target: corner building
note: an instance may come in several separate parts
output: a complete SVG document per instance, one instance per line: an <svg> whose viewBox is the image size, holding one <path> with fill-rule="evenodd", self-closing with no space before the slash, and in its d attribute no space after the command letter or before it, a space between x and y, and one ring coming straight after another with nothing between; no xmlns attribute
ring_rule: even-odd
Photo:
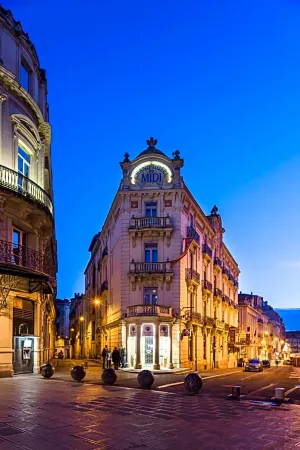
<svg viewBox="0 0 300 450"><path fill-rule="evenodd" d="M151 138L147 141L148 148L131 161L126 153L124 161L120 163L123 175L120 186L102 230L93 239L89 249L91 257L86 270L85 314L81 319L84 325L84 352L86 356L100 354L103 346L126 348L126 367L162 369L185 367L202 370L218 367L235 367L238 349L236 345L238 321L237 296L239 268L223 241L224 228L216 205L207 217L188 189L180 173L184 163L179 151L175 151L172 159L156 148L157 141Z"/></svg>
<svg viewBox="0 0 300 450"><path fill-rule="evenodd" d="M55 313L54 302L56 291L56 244L54 228L54 214L52 190L51 155L50 151L51 135L47 98L47 83L45 71L41 69L35 48L19 22L15 21L10 11L0 7L0 184L0 376L9 376L14 373L37 372L44 361L53 356L55 336Z"/></svg>

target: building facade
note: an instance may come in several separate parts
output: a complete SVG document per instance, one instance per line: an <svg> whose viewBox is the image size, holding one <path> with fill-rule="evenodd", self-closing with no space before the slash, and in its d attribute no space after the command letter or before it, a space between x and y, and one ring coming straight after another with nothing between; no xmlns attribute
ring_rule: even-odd
<svg viewBox="0 0 300 450"><path fill-rule="evenodd" d="M297 331L286 331L286 343L289 345L290 355L292 357L296 355L300 356L300 330L295 330Z"/></svg>
<svg viewBox="0 0 300 450"><path fill-rule="evenodd" d="M56 313L56 328L55 351L55 355L56 357L61 351L64 357L65 358L70 358L70 314L71 300L67 299L56 299L55 305Z"/></svg>
<svg viewBox="0 0 300 450"><path fill-rule="evenodd" d="M184 182L181 173L184 162L177 150L171 159L156 147L157 141L151 138L147 141L148 148L131 161L127 153L121 163L122 177L120 186L101 231L94 236L90 245L90 258L85 273L85 300L80 302L81 314L81 350L84 356L99 356L105 344L111 349L117 347L125 349L127 367L160 369L185 367L200 370L216 367L235 367L237 362L238 290L239 267L223 241L224 228L217 207L213 208L210 215L206 216Z"/></svg>
<svg viewBox="0 0 300 450"><path fill-rule="evenodd" d="M259 358L263 360L267 360L286 359L285 328L282 319L279 315L268 303L263 300L263 297L257 295L240 293L238 296L239 322L239 337L240 357L246 359L255 358Z"/></svg>
<svg viewBox="0 0 300 450"><path fill-rule="evenodd" d="M55 315L54 300L56 293L56 242L55 238L50 145L51 141L51 132L47 99L47 83L45 71L40 68L37 54L32 43L19 22L15 21L10 11L0 7L0 183L0 372L0 377L25 372L36 372L44 361L53 356L55 335Z"/></svg>

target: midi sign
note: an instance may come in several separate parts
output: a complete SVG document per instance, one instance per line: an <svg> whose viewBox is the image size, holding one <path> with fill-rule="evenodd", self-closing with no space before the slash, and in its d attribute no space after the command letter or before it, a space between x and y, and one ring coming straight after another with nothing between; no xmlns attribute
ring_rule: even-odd
<svg viewBox="0 0 300 450"><path fill-rule="evenodd" d="M132 184L140 185L141 186L162 185L166 183L170 183L172 180L172 172L170 168L166 165L160 162L146 162L148 163L143 163L134 168L131 175L131 180Z"/></svg>

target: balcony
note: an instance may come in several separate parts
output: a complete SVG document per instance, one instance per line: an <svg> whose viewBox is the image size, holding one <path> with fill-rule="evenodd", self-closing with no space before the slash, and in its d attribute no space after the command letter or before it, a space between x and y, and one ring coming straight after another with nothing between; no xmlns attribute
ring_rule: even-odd
<svg viewBox="0 0 300 450"><path fill-rule="evenodd" d="M184 317L187 321L191 321L191 322L199 324L203 324L203 318L201 314L190 310L186 310L185 313Z"/></svg>
<svg viewBox="0 0 300 450"><path fill-rule="evenodd" d="M133 216L130 220L129 232L131 236L132 240L133 247L137 246L136 245L136 239L143 236L146 237L158 237L156 236L166 237L167 246L170 246L171 242L171 235L173 231L173 227L171 219L168 214L166 217L143 217L137 218Z"/></svg>
<svg viewBox="0 0 300 450"><path fill-rule="evenodd" d="M230 274L228 269L225 267L223 267L222 270L223 275L227 277L229 279Z"/></svg>
<svg viewBox="0 0 300 450"><path fill-rule="evenodd" d="M11 273L18 273L22 272L22 275L35 273L48 276L49 277L55 278L56 272L54 260L52 252L49 249L46 253L41 253L25 246L17 245L11 242L0 240L0 264L3 271Z"/></svg>
<svg viewBox="0 0 300 450"><path fill-rule="evenodd" d="M221 258L215 257L214 260L214 267L218 269L218 271L222 270L222 263L220 259Z"/></svg>
<svg viewBox="0 0 300 450"><path fill-rule="evenodd" d="M103 249L101 257L102 262L104 262L104 261L108 256L108 248L107 246Z"/></svg>
<svg viewBox="0 0 300 450"><path fill-rule="evenodd" d="M197 232L193 226L188 226L187 229L187 238L190 238L194 240L200 245L200 236Z"/></svg>
<svg viewBox="0 0 300 450"><path fill-rule="evenodd" d="M204 292L211 293L212 291L212 283L207 280L202 280L202 288Z"/></svg>
<svg viewBox="0 0 300 450"><path fill-rule="evenodd" d="M127 307L127 317L151 316L169 317L170 319L172 316L172 307L167 306L153 305L134 305L136 306L131 306Z"/></svg>
<svg viewBox="0 0 300 450"><path fill-rule="evenodd" d="M230 305L230 299L227 295L223 295L222 299L223 301L224 302L229 305Z"/></svg>
<svg viewBox="0 0 300 450"><path fill-rule="evenodd" d="M209 263L212 258L212 254L213 254L212 250L207 244L203 244L202 250L203 256L203 258L208 260Z"/></svg>
<svg viewBox="0 0 300 450"><path fill-rule="evenodd" d="M215 288L214 291L214 297L221 299L222 299L222 290L218 289L220 288Z"/></svg>
<svg viewBox="0 0 300 450"><path fill-rule="evenodd" d="M204 321L204 325L208 327L211 327L211 329L214 325L214 319L210 317L206 316L205 315Z"/></svg>
<svg viewBox="0 0 300 450"><path fill-rule="evenodd" d="M220 320L216 318L214 320L214 327L219 329L224 330L225 326L225 325L224 321Z"/></svg>
<svg viewBox="0 0 300 450"><path fill-rule="evenodd" d="M130 265L129 275L132 283L132 289L135 290L136 288L136 282L146 281L150 281L161 282L166 281L167 285L167 290L171 289L170 288L170 283L173 276L173 271L171 263L169 261L163 262L135 262L133 259Z"/></svg>
<svg viewBox="0 0 300 450"><path fill-rule="evenodd" d="M13 191L15 195L19 196L27 200L36 203L40 207L45 210L53 217L53 206L52 201L47 192L43 190L40 186L35 183L28 178L17 172L4 166L0 165L0 186L10 191Z"/></svg>
<svg viewBox="0 0 300 450"><path fill-rule="evenodd" d="M197 287L200 283L200 274L196 271L192 269L188 268L186 270L186 281L188 285L197 285Z"/></svg>
<svg viewBox="0 0 300 450"><path fill-rule="evenodd" d="M258 323L259 323L263 324L263 320L260 318L258 318Z"/></svg>
<svg viewBox="0 0 300 450"><path fill-rule="evenodd" d="M108 281L106 280L102 282L100 290L100 295L106 291L108 290Z"/></svg>

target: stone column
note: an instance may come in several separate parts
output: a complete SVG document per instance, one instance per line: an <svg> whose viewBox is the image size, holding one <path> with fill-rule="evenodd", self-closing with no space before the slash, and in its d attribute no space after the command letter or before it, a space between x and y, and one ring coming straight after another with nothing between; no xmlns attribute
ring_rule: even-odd
<svg viewBox="0 0 300 450"><path fill-rule="evenodd" d="M137 335L136 340L137 338L136 345L136 364L135 368L137 369L141 369L141 344L141 325L139 324L137 324Z"/></svg>
<svg viewBox="0 0 300 450"><path fill-rule="evenodd" d="M155 345L154 362L153 369L156 370L160 370L159 355L159 347L160 329L160 325L158 322L155 326Z"/></svg>
<svg viewBox="0 0 300 450"><path fill-rule="evenodd" d="M168 367L169 369L173 369L174 368L173 361L173 344L172 340L173 324L170 324L169 327L170 350L169 353L169 363Z"/></svg>
<svg viewBox="0 0 300 450"><path fill-rule="evenodd" d="M126 324L126 335L125 339L126 347L126 362L125 367L128 368L130 367L129 360L129 349L128 342L130 334L130 324Z"/></svg>
<svg viewBox="0 0 300 450"><path fill-rule="evenodd" d="M13 363L12 365L13 355L12 341L13 331L13 302L12 298L7 298L7 308L1 309L0 312L0 327L1 331L0 338L0 378L14 375L13 374Z"/></svg>

